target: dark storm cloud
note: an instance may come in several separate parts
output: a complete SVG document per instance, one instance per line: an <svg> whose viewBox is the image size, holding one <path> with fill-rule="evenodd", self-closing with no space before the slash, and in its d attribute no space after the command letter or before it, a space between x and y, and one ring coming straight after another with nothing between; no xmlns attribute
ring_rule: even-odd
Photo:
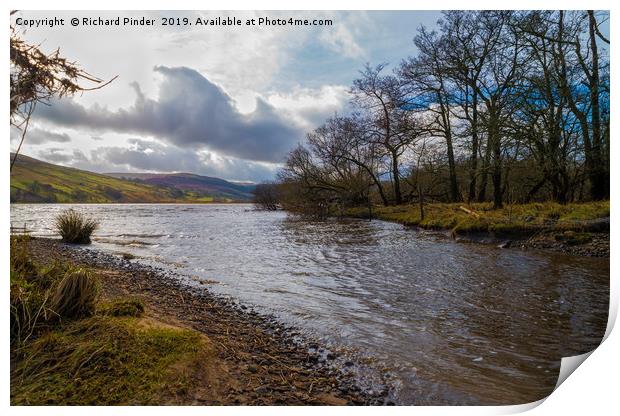
<svg viewBox="0 0 620 416"><path fill-rule="evenodd" d="M155 136L175 146L196 149L209 149L232 157L258 161L281 162L285 155L303 136L303 132L296 126L276 113L273 107L261 99L257 99L256 108L251 114L242 114L236 108L232 99L223 90L196 71L186 67L174 68L159 66L154 69L164 77L157 99L147 98L136 83L132 84L137 96L135 103L130 107L112 111L97 105L87 108L68 100L61 100L40 110L38 116L62 126L80 126L123 133L136 133Z"/></svg>

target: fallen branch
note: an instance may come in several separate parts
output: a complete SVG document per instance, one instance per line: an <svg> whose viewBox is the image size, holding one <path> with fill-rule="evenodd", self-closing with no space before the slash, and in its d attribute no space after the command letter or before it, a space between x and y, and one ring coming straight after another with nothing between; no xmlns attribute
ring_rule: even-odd
<svg viewBox="0 0 620 416"><path fill-rule="evenodd" d="M478 220L480 217L481 216L477 213L463 206L459 206L459 209L465 212L470 215L475 216Z"/></svg>

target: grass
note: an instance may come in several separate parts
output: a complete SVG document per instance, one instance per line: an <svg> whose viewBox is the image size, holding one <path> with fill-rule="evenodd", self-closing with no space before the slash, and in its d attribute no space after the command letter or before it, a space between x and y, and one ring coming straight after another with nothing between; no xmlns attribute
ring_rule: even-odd
<svg viewBox="0 0 620 416"><path fill-rule="evenodd" d="M501 209L493 210L491 203L479 203L471 204L457 203L451 204L439 203L429 204L424 207L425 215L423 221L420 217L418 205L403 205L373 208L373 217L380 219L428 229L440 229L451 230L454 234L475 232L516 233L528 234L543 230L572 231L587 231L591 226L591 222L603 218L610 216L610 201L599 201L586 203L576 203L563 205L551 202L514 205L508 205ZM367 208L354 208L347 212L348 216L364 218L368 213ZM464 207L473 212L472 214L466 212L460 208Z"/></svg>
<svg viewBox="0 0 620 416"><path fill-rule="evenodd" d="M101 174L56 165L40 161L20 154L11 173L11 202L87 203L136 203L140 202L149 203L179 202L186 203L194 202L199 203L213 202L213 197L193 192L182 192L179 196L167 188L138 183Z"/></svg>
<svg viewBox="0 0 620 416"><path fill-rule="evenodd" d="M174 179L181 181L181 184L155 184L143 183L132 180L51 164L20 154L17 159L12 171L10 181L10 203L201 203L249 201L250 195L237 189L235 184L220 180L192 175L169 175ZM180 186L191 184L183 179L190 180L193 176L204 181L213 180L223 182L223 186L204 189Z"/></svg>
<svg viewBox="0 0 620 416"><path fill-rule="evenodd" d="M21 354L22 358L11 374L11 404L16 405L39 405L43 404L66 405L144 405L161 403L161 396L173 391L184 391L190 388L190 380L176 373L172 367L182 361L190 361L197 358L203 347L203 339L194 331L155 326L145 326L139 318L123 317L95 316L90 318L76 321L57 330L46 334L30 344Z"/></svg>
<svg viewBox="0 0 620 416"><path fill-rule="evenodd" d="M119 299L112 302L105 303L100 306L99 310L101 314L111 316L120 317L124 316L137 317L143 316L145 309L143 302L137 299Z"/></svg>
<svg viewBox="0 0 620 416"><path fill-rule="evenodd" d="M64 277L60 280L53 293L50 304L51 309L62 318L67 318L72 319L90 316L94 313L96 301L99 291L99 286L97 281L90 271L81 268L65 273Z"/></svg>
<svg viewBox="0 0 620 416"><path fill-rule="evenodd" d="M93 232L97 229L99 225L98 221L87 217L83 214L72 209L64 211L56 217L54 224L56 229L61 236L64 242L78 244L88 244L92 241L90 238Z"/></svg>
<svg viewBox="0 0 620 416"><path fill-rule="evenodd" d="M197 332L164 324L144 316L146 306L138 299L115 299L102 301L97 298L98 277L91 271L58 261L42 264L30 257L28 237L11 237L10 295L11 301L11 405L74 405L157 404L182 402L196 385L190 374L214 363L208 340Z"/></svg>
<svg viewBox="0 0 620 416"><path fill-rule="evenodd" d="M586 244L592 241L592 234L584 232L566 231L563 233L555 235L555 239L568 245L571 246Z"/></svg>
<svg viewBox="0 0 620 416"><path fill-rule="evenodd" d="M10 248L10 331L11 344L20 347L46 328L51 327L57 315L51 307L50 299L60 281L71 267L70 265L54 262L44 267L36 264L31 258L28 251L29 237L23 236L21 237L12 237Z"/></svg>

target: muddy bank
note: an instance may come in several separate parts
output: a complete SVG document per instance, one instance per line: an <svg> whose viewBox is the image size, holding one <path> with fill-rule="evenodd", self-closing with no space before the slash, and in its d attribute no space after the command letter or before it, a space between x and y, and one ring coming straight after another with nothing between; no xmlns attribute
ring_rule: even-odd
<svg viewBox="0 0 620 416"><path fill-rule="evenodd" d="M206 384L187 394L186 404L257 405L372 405L393 404L386 384L381 382L361 386L354 374L363 371L363 365L341 353L327 350L317 343L305 339L295 328L285 327L272 317L264 316L231 299L213 295L203 288L186 285L172 272L139 264L130 260L88 248L62 244L58 240L35 238L30 241L31 254L41 262L48 262L56 258L93 268L101 277L103 298L137 297L145 303L148 317L171 325L192 329L205 335L214 345L218 359L219 374L214 376L217 381L196 379L196 385Z"/></svg>
<svg viewBox="0 0 620 416"><path fill-rule="evenodd" d="M610 236L609 232L576 233L571 231L566 232L548 231L542 231L532 235L527 235L515 233L495 234L497 233L468 233L461 235L451 235L455 240L462 243L472 243L494 245L500 248L505 249L539 250L563 253L578 256L609 258L610 254Z"/></svg>

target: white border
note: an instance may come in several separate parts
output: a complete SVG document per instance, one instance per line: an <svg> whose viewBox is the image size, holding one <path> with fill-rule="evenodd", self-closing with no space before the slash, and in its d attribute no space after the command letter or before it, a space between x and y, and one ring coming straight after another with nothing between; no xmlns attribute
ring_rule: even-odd
<svg viewBox="0 0 620 416"><path fill-rule="evenodd" d="M616 331L611 331L618 309L618 281L616 275L618 261L613 255L618 239L617 224L612 220L611 294L610 317L606 341L546 400L528 405L499 407L408 407L386 408L368 407L364 408L302 407L253 408L155 407L144 408L126 407L81 407L12 407L7 409L11 414L82 415L87 412L92 415L110 414L121 415L147 414L151 416L175 413L194 415L215 414L253 414L263 415L295 413L309 415L319 412L325 415L337 414L357 416L379 413L396 414L448 415L452 414L469 415L512 414L530 409L532 415L552 415L610 414L613 409L618 409L618 378L620 341ZM593 0L589 1L543 1L537 0L505 1L473 0L466 2L439 0L415 3L411 1L395 0L370 1L364 0L349 2L342 0L287 1L277 0L254 2L247 0L212 0L208 2L193 0L134 2L115 0L86 2L74 0L57 0L53 2L41 0L8 0L4 15L5 29L9 27L9 9L32 10L50 10L51 5L57 10L324 10L417 10L466 9L584 9L611 10L611 32L615 32L615 6L618 2ZM2 357L2 397L4 406L9 407L9 316L8 293L4 292L2 299L4 313L2 317ZM10 214L9 209L9 158L5 157L0 171L2 199L4 203L0 220L0 229L8 230ZM616 92L618 60L618 49L610 32L611 41L612 95L611 105L613 109L617 108L618 100ZM0 257L4 272L4 287L8 289L8 237L1 239ZM612 186L612 211L618 202L619 189ZM612 162L611 171L611 184L615 184L619 174ZM5 149L9 149L9 131L7 123L3 137ZM618 145L612 144L612 160L618 160ZM4 114L9 113L8 100L2 100ZM8 58L8 42L4 42L4 56ZM615 115L611 120L612 138L615 125ZM8 96L8 84L4 84L4 97ZM9 65L4 65L6 79Z"/></svg>

